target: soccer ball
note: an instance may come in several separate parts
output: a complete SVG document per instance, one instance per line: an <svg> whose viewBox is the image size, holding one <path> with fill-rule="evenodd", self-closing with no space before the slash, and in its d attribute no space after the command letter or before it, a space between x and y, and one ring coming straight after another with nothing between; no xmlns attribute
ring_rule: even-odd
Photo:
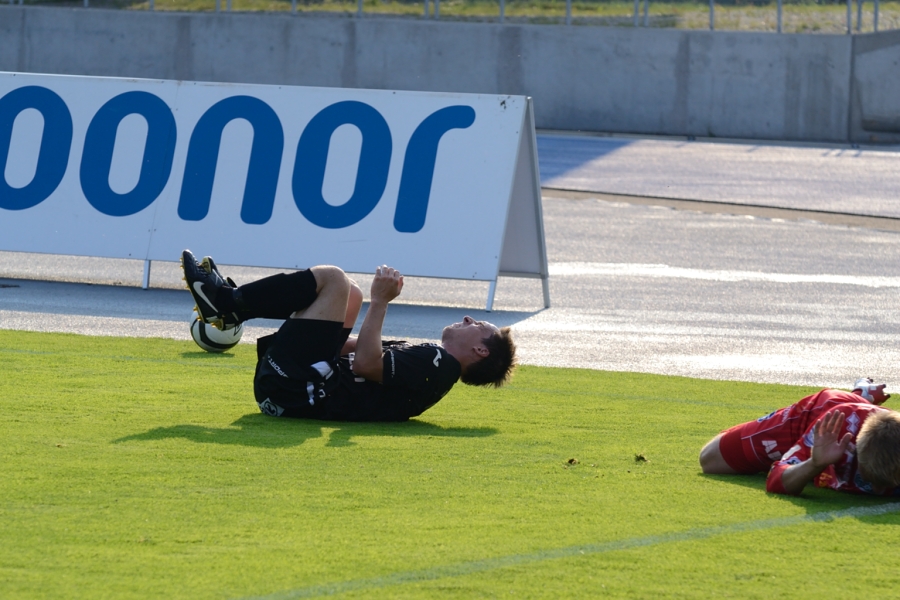
<svg viewBox="0 0 900 600"><path fill-rule="evenodd" d="M195 342L203 349L209 352L218 353L224 352L238 344L243 334L243 323L223 331L216 328L204 322L195 309L190 326L191 335Z"/></svg>

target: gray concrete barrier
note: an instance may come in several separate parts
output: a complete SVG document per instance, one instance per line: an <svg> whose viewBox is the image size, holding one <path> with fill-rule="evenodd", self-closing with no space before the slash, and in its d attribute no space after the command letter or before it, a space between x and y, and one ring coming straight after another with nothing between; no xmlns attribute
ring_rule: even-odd
<svg viewBox="0 0 900 600"><path fill-rule="evenodd" d="M854 36L616 28L429 21L409 18L358 18L261 13L184 13L4 6L0 6L0 70L26 72L274 84L531 95L535 98L537 127L552 129L814 141L900 141L900 31Z"/></svg>
<svg viewBox="0 0 900 600"><path fill-rule="evenodd" d="M856 141L882 141L897 142L900 138L900 31L895 30L874 35L853 36L853 69L852 73L850 126L849 139Z"/></svg>

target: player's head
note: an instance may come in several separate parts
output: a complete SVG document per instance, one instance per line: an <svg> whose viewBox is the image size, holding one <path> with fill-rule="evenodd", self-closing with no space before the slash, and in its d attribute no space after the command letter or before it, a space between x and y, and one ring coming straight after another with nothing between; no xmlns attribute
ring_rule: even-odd
<svg viewBox="0 0 900 600"><path fill-rule="evenodd" d="M889 410L875 412L866 418L857 437L856 448L860 474L865 479L878 488L886 489L900 487L900 413Z"/></svg>
<svg viewBox="0 0 900 600"><path fill-rule="evenodd" d="M445 327L442 333L442 346L461 363L463 370L461 379L464 383L472 385L500 387L510 379L516 365L516 347L509 327L500 328L486 321L477 321L466 315L462 321Z"/></svg>

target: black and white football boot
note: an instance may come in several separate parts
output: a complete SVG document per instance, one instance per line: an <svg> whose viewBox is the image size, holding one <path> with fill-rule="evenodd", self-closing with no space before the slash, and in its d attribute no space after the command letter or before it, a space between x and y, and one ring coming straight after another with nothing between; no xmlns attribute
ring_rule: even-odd
<svg viewBox="0 0 900 600"><path fill-rule="evenodd" d="M241 322L236 313L225 313L218 308L215 303L216 296L222 287L230 287L229 282L222 278L211 259L207 263L207 267L198 262L190 250L184 250L181 259L185 282L195 301L196 309L198 313L205 322L223 331L231 328Z"/></svg>
<svg viewBox="0 0 900 600"><path fill-rule="evenodd" d="M200 261L200 266L208 272L224 280L228 286L236 289L238 286L233 279L222 275L211 256L204 256ZM217 328L223 331L229 331L241 323L237 313L225 313L222 317L222 323ZM236 298L239 307L242 302L238 291Z"/></svg>
<svg viewBox="0 0 900 600"><path fill-rule="evenodd" d="M213 273L222 279L231 287L236 288L238 287L232 278L223 276L218 269L216 264L211 256L204 256L200 261L200 266L209 273Z"/></svg>

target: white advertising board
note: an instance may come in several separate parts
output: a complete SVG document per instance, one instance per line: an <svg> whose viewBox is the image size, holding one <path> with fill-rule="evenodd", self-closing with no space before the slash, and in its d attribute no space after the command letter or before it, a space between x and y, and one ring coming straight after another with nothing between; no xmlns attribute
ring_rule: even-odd
<svg viewBox="0 0 900 600"><path fill-rule="evenodd" d="M531 99L525 97L274 86L0 73L0 250L143 259L176 261L185 247L213 256L222 264L300 269L316 264L336 264L350 272L371 272L377 264L390 264L407 275L490 281L489 311L498 274L542 278L545 304L550 305Z"/></svg>

